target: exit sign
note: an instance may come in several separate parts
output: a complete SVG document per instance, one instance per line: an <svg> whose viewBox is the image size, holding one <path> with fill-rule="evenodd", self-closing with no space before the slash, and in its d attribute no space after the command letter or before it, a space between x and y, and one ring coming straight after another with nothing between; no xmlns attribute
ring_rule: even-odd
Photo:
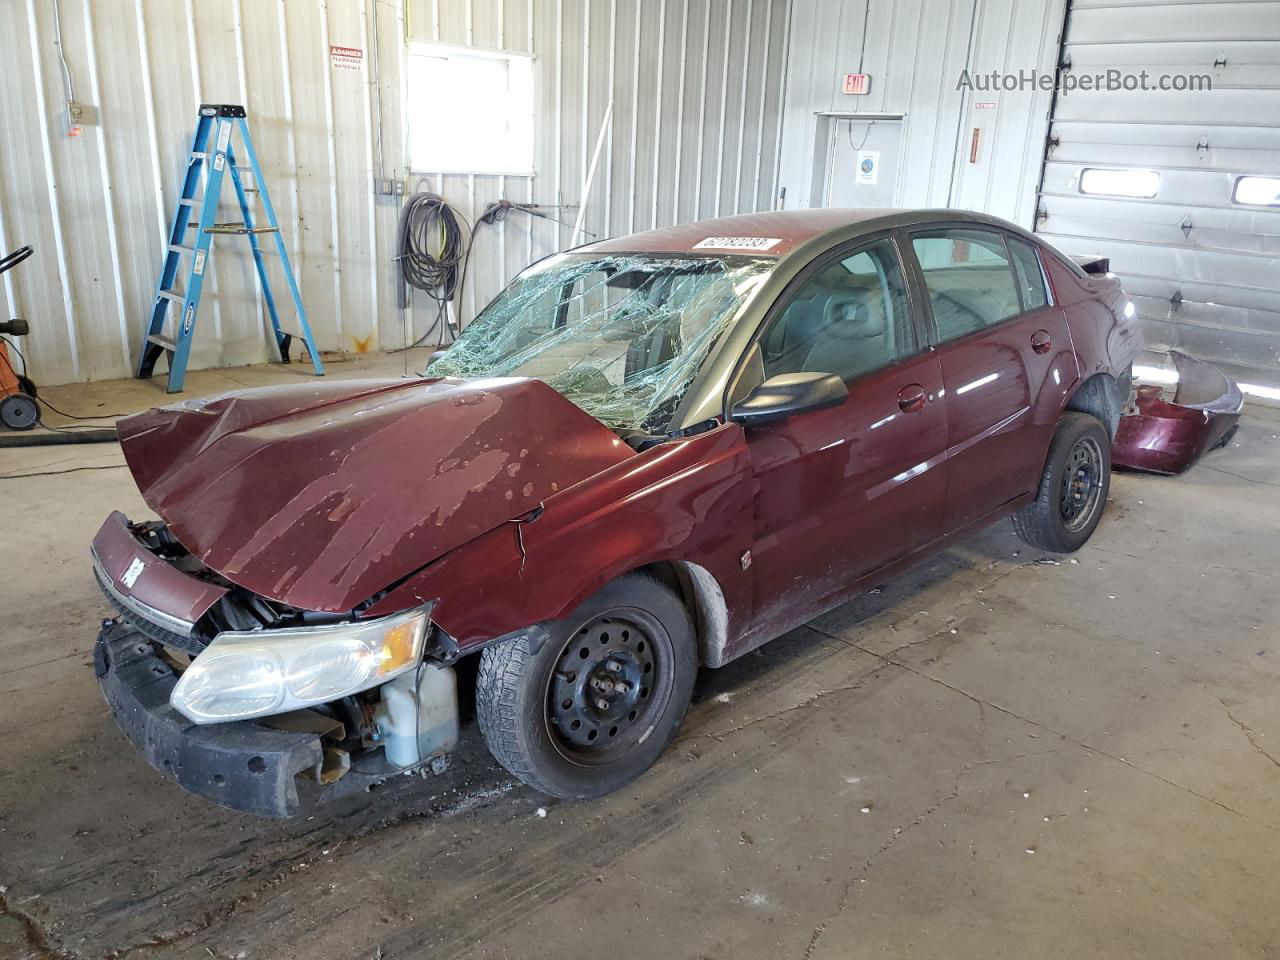
<svg viewBox="0 0 1280 960"><path fill-rule="evenodd" d="M848 74L844 75L843 84L843 93L853 95L864 95L869 93L870 83L871 79L869 74L860 73L858 74Z"/></svg>

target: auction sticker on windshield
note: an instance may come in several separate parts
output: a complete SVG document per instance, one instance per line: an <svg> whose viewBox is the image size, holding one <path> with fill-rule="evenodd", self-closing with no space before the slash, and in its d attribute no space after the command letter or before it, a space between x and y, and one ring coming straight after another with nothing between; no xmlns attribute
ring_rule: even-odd
<svg viewBox="0 0 1280 960"><path fill-rule="evenodd" d="M767 250L781 242L781 238L743 237L709 237L694 245L692 249L719 249L742 250Z"/></svg>

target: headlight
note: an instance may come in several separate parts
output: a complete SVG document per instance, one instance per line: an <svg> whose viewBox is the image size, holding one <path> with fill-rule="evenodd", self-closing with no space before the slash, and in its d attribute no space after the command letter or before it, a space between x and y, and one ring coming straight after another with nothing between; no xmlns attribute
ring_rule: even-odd
<svg viewBox="0 0 1280 960"><path fill-rule="evenodd" d="M196 724L222 722L276 714L334 700L381 684L415 666L421 659L431 611L429 605L411 611L370 621L299 628L221 633L192 661L171 693L170 703Z"/></svg>

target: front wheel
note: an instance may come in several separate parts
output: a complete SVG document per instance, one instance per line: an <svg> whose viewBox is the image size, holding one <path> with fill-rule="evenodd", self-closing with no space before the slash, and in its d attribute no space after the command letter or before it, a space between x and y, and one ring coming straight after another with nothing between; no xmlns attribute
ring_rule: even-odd
<svg viewBox="0 0 1280 960"><path fill-rule="evenodd" d="M1111 448L1109 435L1100 421L1086 413L1070 411L1062 416L1051 445L1035 501L1013 514L1013 524L1018 535L1031 546L1058 553L1069 553L1078 550L1089 539L1100 520L1108 494L1111 471Z"/></svg>
<svg viewBox="0 0 1280 960"><path fill-rule="evenodd" d="M689 704L697 666L695 632L684 604L667 586L646 573L630 573L610 582L567 617L483 650L477 680L477 710L480 727L490 751L507 770L539 791L560 798L589 798L609 793L636 779L653 764L677 731Z"/></svg>

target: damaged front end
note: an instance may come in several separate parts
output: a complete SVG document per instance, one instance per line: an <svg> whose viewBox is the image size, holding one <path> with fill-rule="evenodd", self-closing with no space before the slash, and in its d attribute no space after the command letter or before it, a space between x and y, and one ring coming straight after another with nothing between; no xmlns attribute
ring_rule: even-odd
<svg viewBox="0 0 1280 960"><path fill-rule="evenodd" d="M441 769L458 738L456 685L451 667L439 662L441 633L431 623L429 605L389 617L370 619L303 611L253 594L219 576L182 548L162 523L131 524L117 511L102 526L91 548L96 579L119 616L104 622L95 645L95 673L119 726L151 766L190 791L227 806L259 815L288 817L313 804L340 778L358 787L401 771L426 766Z"/></svg>
<svg viewBox="0 0 1280 960"><path fill-rule="evenodd" d="M1159 383L1138 385L1119 425L1113 445L1112 462L1118 467L1169 475L1179 474L1199 460L1206 452L1227 445L1235 434L1243 405L1243 394L1235 382L1215 365L1170 350L1176 388L1169 399L1165 385Z"/></svg>
<svg viewBox="0 0 1280 960"><path fill-rule="evenodd" d="M94 651L99 681L121 727L151 765L191 791L238 810L290 817L317 799L323 787L375 782L399 771L441 766L458 741L455 644L433 615L440 597L407 597L400 608L369 613L391 589L480 536L539 510L554 495L635 454L617 435L541 382L517 378L462 381L435 378L416 381L356 381L248 390L151 410L119 421L121 447L142 495L161 521L132 525L120 512L107 517L91 548L96 579L119 616L105 625Z"/></svg>

